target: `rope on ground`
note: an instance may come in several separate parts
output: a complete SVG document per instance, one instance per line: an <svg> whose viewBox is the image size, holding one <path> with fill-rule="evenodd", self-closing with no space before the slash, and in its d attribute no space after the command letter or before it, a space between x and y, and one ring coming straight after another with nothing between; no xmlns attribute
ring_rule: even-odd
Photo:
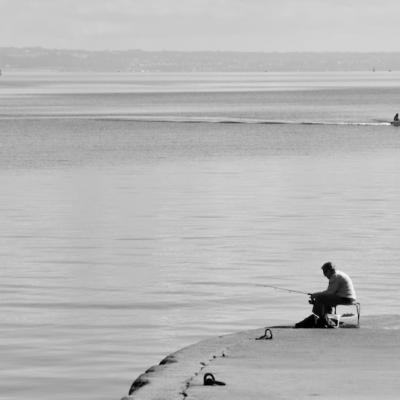
<svg viewBox="0 0 400 400"><path fill-rule="evenodd" d="M273 335L271 329L267 328L266 329L264 335L263 335L259 337L255 339L257 340L271 340L273 339Z"/></svg>

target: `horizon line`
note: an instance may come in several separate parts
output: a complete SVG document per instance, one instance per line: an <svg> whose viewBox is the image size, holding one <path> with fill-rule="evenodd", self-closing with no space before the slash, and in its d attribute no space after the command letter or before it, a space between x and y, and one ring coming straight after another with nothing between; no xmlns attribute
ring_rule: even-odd
<svg viewBox="0 0 400 400"><path fill-rule="evenodd" d="M51 51L62 51L89 52L93 53L106 52L122 53L135 51L136 52L159 53L227 53L235 53L258 54L400 54L400 51L390 51L384 50L380 51L374 50L369 51L353 50L302 50L298 51L292 50L272 50L268 51L258 50L187 50L167 49L149 50L137 48L119 49L103 49L99 50L80 48L46 47L38 45L36 46L0 46L0 50L15 49L15 50L30 49L37 49Z"/></svg>

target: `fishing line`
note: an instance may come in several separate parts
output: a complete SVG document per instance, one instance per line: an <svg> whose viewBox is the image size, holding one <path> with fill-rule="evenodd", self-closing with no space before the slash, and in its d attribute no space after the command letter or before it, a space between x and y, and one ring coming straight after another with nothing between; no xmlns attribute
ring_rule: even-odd
<svg viewBox="0 0 400 400"><path fill-rule="evenodd" d="M311 293L309 293L302 291L290 289L277 286L271 285L270 285L263 284L258 286L273 288L273 289L285 291L293 293L299 293L309 295L311 295Z"/></svg>

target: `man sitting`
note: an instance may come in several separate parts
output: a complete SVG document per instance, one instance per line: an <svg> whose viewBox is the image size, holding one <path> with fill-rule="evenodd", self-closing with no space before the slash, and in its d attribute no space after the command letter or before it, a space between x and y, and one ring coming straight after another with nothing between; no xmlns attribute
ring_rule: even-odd
<svg viewBox="0 0 400 400"><path fill-rule="evenodd" d="M329 327L330 322L326 315L331 313L334 306L342 304L353 304L356 300L356 295L352 281L348 275L340 271L336 270L335 266L330 262L326 262L322 267L323 274L329 281L328 288L324 291L312 293L310 295L310 304L313 304L312 312L317 316Z"/></svg>

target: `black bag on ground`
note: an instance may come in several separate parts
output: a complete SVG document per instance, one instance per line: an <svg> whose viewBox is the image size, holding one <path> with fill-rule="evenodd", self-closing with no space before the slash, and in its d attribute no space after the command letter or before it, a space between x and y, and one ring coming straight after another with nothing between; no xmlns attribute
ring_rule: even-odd
<svg viewBox="0 0 400 400"><path fill-rule="evenodd" d="M303 320L295 324L294 328L325 328L326 326L326 322L321 318L313 314L311 314Z"/></svg>

